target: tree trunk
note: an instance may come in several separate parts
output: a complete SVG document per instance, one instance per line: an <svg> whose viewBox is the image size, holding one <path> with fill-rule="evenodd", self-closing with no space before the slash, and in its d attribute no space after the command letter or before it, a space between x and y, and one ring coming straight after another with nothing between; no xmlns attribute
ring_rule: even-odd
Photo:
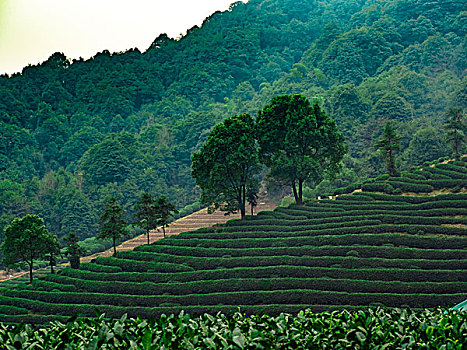
<svg viewBox="0 0 467 350"><path fill-rule="evenodd" d="M114 251L114 255L115 257L117 253L116 248L116 240L114 235L113 240L113 245Z"/></svg>
<svg viewBox="0 0 467 350"><path fill-rule="evenodd" d="M54 264L53 259L54 261L53 256L51 253L50 258L51 275L52 274L54 274L54 267L52 266L54 266L53 262Z"/></svg>
<svg viewBox="0 0 467 350"><path fill-rule="evenodd" d="M163 237L165 238L166 237L165 226L166 225L162 225L163 233Z"/></svg>
<svg viewBox="0 0 467 350"><path fill-rule="evenodd" d="M30 283L31 285L33 281L33 261L32 259L29 263L28 261L29 267Z"/></svg>
<svg viewBox="0 0 467 350"><path fill-rule="evenodd" d="M150 243L150 239L149 234L150 236L150 232L148 229L147 234L147 242L148 246Z"/></svg>
<svg viewBox="0 0 467 350"><path fill-rule="evenodd" d="M392 152L393 151L389 151L389 157L388 172L391 177L395 177L396 176L394 160L394 156Z"/></svg>
<svg viewBox="0 0 467 350"><path fill-rule="evenodd" d="M298 185L299 186L298 191L298 199L297 204L299 205L303 205L303 194L302 196L303 188L303 180L299 180Z"/></svg>
<svg viewBox="0 0 467 350"><path fill-rule="evenodd" d="M295 182L294 182L291 187L292 187L293 192L296 204L299 204L299 198L297 193L297 189L295 185Z"/></svg>
<svg viewBox="0 0 467 350"><path fill-rule="evenodd" d="M245 212L246 196L246 192L245 185L242 186L242 191L240 204L241 220L245 220L246 215Z"/></svg>

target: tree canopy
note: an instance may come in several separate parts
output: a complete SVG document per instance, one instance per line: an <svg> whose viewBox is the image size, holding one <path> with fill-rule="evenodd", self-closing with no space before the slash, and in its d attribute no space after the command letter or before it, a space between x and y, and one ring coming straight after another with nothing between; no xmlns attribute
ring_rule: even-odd
<svg viewBox="0 0 467 350"><path fill-rule="evenodd" d="M159 201L154 198L150 193L143 193L135 206L135 216L137 220L136 224L146 231L148 245L150 243L149 236L150 231L157 228L159 221L159 215L162 210L160 208Z"/></svg>
<svg viewBox="0 0 467 350"><path fill-rule="evenodd" d="M211 205L215 208L219 208L228 214L233 212L240 211L242 220L245 218L245 204L249 196L258 191L259 183L256 177L259 170L254 121L248 113L228 118L214 127L202 148L192 156L192 175L195 179L196 183L201 189L201 202L205 205Z"/></svg>
<svg viewBox="0 0 467 350"><path fill-rule="evenodd" d="M386 122L383 133L381 138L377 140L375 144L375 148L379 151L386 164L387 173L391 176L397 176L397 172L395 164L395 153L400 150L400 136L398 136L391 122Z"/></svg>
<svg viewBox="0 0 467 350"><path fill-rule="evenodd" d="M261 161L270 168L270 176L285 185L291 186L297 204L303 204L303 187L304 183L312 182L317 185L325 176L333 177L339 172L340 162L346 152L346 147L343 134L338 131L336 124L320 107L317 102L312 106L308 100L302 95L283 95L272 98L271 103L258 112L257 127L257 135L259 146L259 153Z"/></svg>
<svg viewBox="0 0 467 350"><path fill-rule="evenodd" d="M112 239L114 254L115 256L117 253L116 248L116 244L119 239L126 235L126 222L123 217L123 209L115 197L110 197L105 204L104 209L102 213L99 221L100 225L99 233L96 237L103 240L108 239Z"/></svg>
<svg viewBox="0 0 467 350"><path fill-rule="evenodd" d="M42 258L48 253L52 256L58 243L57 238L46 230L43 219L34 214L29 214L21 218L15 218L4 230L4 240L1 246L3 254L3 261L5 265L11 265L20 262L26 262L29 266L30 284L33 280L33 274L34 260Z"/></svg>

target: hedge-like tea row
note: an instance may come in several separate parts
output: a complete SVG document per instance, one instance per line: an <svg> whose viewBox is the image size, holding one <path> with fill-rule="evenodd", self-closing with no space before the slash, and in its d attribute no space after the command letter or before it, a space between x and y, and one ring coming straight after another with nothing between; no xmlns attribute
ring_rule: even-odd
<svg viewBox="0 0 467 350"><path fill-rule="evenodd" d="M121 259L114 257L98 257L96 260L97 263L107 266L114 266L118 267L122 270L126 271L141 272L154 271L171 273L169 272L179 272L190 271L194 269L185 264L177 264L165 262L148 261L144 261L127 259ZM125 253L124 251L119 254Z"/></svg>
<svg viewBox="0 0 467 350"><path fill-rule="evenodd" d="M136 316L145 317L153 306L163 306L220 305L259 305L276 304L343 305L341 304L360 306L378 303L391 307L396 307L402 304L415 308L426 307L434 307L447 303L451 304L462 301L465 297L465 293L453 294L407 294L385 293L355 293L293 289L288 290L245 292L195 294L180 296L169 295L155 296L140 296L114 295L116 299L129 303L133 301L138 304L147 303L145 307L133 306L95 305L97 300L101 296L95 295L94 304L86 304L52 303L34 300L19 298L1 297L0 302L4 303L9 299L20 307L47 314L72 315L76 314L87 315L97 312L104 313L110 317L119 317L125 313ZM103 297L111 298L108 294ZM80 298L80 292L76 295Z"/></svg>
<svg viewBox="0 0 467 350"><path fill-rule="evenodd" d="M456 201L460 200L465 201L467 200L467 194L441 194L434 196L409 196L395 195L375 193L367 193L359 192L352 195L358 197L369 197L375 200L380 201L397 201L406 202L412 204L418 204L427 202L438 201L449 201L453 200Z"/></svg>
<svg viewBox="0 0 467 350"><path fill-rule="evenodd" d="M371 280L376 275L376 280L385 281L420 282L467 282L467 277L464 270L433 270L411 269L369 268L353 269L320 267L286 266L254 267L243 267L239 268L204 270L172 274L164 273L120 273L113 275L70 269L63 275L47 275L45 279L56 283L75 284L79 287L80 280L103 281L137 282L142 280L148 282L160 283L175 282L185 282L201 280L209 280L239 278L284 278L288 277L299 278L320 278L325 277L337 279Z"/></svg>
<svg viewBox="0 0 467 350"><path fill-rule="evenodd" d="M337 246L318 246L284 247L254 248L237 249L227 248L201 248L193 249L189 247L162 245L144 245L135 248L134 251L161 253L182 256L205 257L219 257L264 256L273 256L282 255L301 256L305 255L316 256L341 256L346 255L351 250L356 250L360 257L400 258L413 259L448 260L467 259L467 249L429 249L407 248L388 246L369 246L359 245Z"/></svg>
<svg viewBox="0 0 467 350"><path fill-rule="evenodd" d="M276 238L273 240L257 239L251 238L227 239L220 240L214 239L200 239L196 238L190 239L166 239L157 241L151 244L158 245L164 245L194 247L215 248L245 248L256 247L260 248L273 247L294 247L306 245L313 245L317 246L330 245L350 245L354 244L365 245L377 245L392 244L396 246L401 246L419 248L460 249L467 248L467 244L464 238L460 237L445 237L414 235L410 236L405 234L391 233L362 233L358 235L351 234L333 235L326 235L303 237L294 237Z"/></svg>
<svg viewBox="0 0 467 350"><path fill-rule="evenodd" d="M301 227L316 228L320 225L325 225L329 223L361 223L365 221L378 221L381 223L397 223L437 225L448 224L467 224L467 217L447 217L433 216L435 217L419 216L396 215L392 212L389 214L382 214L354 216L343 216L318 219L298 220L289 220L273 218L266 220L259 220L255 222L248 221L243 224L236 222L230 224L219 232L245 231L252 229L263 230L264 227L269 227L276 226L281 228L285 227L290 231L294 227ZM183 237L192 237L196 232L186 233L180 235Z"/></svg>
<svg viewBox="0 0 467 350"><path fill-rule="evenodd" d="M98 272L102 272L111 273L120 272L122 271L120 267L116 266L104 265L90 262L88 263L81 263L80 268L91 271Z"/></svg>
<svg viewBox="0 0 467 350"><path fill-rule="evenodd" d="M324 213L315 213L310 211L305 214L310 219L338 217L343 217L379 215L383 214L411 216L424 216L428 217L441 216L467 216L467 208L456 207L454 208L445 208L429 209L407 210L402 211L398 210L348 210L341 213L340 212L323 214ZM296 217L300 220L306 220L301 217ZM278 218L282 218L279 215Z"/></svg>
<svg viewBox="0 0 467 350"><path fill-rule="evenodd" d="M459 165L459 164L454 162L450 162L450 163L443 164L439 164L435 167L438 169L446 170L448 171L452 171L456 173L460 173L464 175L465 176L467 176L467 166L466 168L465 163L463 163L464 165Z"/></svg>
<svg viewBox="0 0 467 350"><path fill-rule="evenodd" d="M281 256L251 256L231 257L215 258L183 256L146 252L139 252L129 251L120 253L120 258L126 259L148 261L162 263L181 264L185 264L196 270L201 270L219 268L269 266L289 265L294 266L310 266L331 267L335 265L346 268L383 267L402 268L406 269L415 268L422 266L426 269L467 269L467 259L459 260L436 260L414 259L404 259L364 258L357 258L359 252L355 250L348 250L346 256L289 256L285 255ZM165 272L156 269L157 272ZM124 267L124 262L120 265Z"/></svg>
<svg viewBox="0 0 467 350"><path fill-rule="evenodd" d="M453 294L462 293L466 290L467 282L411 282L339 279L321 278L283 278L279 280L274 278L256 279L249 278L245 279L229 279L194 281L181 283L169 283L164 285L147 282L143 283L139 289L134 283L124 282L83 281L77 288L76 292L25 290L12 289L5 291L4 296L25 298L35 300L61 303L65 302L74 304L87 303L127 306L153 306L159 304L158 297L169 295L183 295L216 293L270 291L293 289L346 292L413 294L417 293L428 294ZM148 298L148 296L158 296L155 298Z"/></svg>
<svg viewBox="0 0 467 350"><path fill-rule="evenodd" d="M447 235L462 236L467 234L467 229L456 227L450 227L434 225L404 224L370 224L378 221L364 221L362 222L352 222L351 226L345 227L334 225L334 228L320 229L316 229L304 227L299 227L294 231L281 231L280 226L275 229L275 226L264 227L264 231L241 231L225 232L206 234L192 234L175 237L171 237L171 241L182 241L196 239L214 239L218 240L233 239L242 239L249 238L258 240L263 239L292 237L306 237L324 235L338 235L368 233L390 233L425 234L440 234Z"/></svg>
<svg viewBox="0 0 467 350"><path fill-rule="evenodd" d="M454 179L450 180L446 179L447 180L429 180L428 183L436 189L440 190L441 189L447 188L462 187L467 187L467 179Z"/></svg>

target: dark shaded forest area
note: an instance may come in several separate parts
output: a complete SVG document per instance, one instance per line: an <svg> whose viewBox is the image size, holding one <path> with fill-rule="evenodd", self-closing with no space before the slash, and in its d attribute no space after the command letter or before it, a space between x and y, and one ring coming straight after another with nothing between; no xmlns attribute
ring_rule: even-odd
<svg viewBox="0 0 467 350"><path fill-rule="evenodd" d="M467 13L464 0L383 0L251 0L232 4L229 11L216 13L178 39L160 35L144 54L134 49L118 53L102 52L87 60L71 60L57 52L41 65L25 67L20 74L0 77L0 228L15 218L33 212L43 217L48 229L60 237L75 231L80 239L95 236L98 230L98 217L109 194L118 197L131 219L133 207L143 191L166 196L180 208L199 200L199 193L190 174L191 154L202 146L213 126L228 117L242 113L254 115L276 95L299 93L321 105L335 121L345 136L349 151L341 177L333 183L320 184L322 190L384 173L383 161L376 155L373 145L386 121L392 121L401 137L401 153L398 165L401 169L452 154L445 142L442 128L448 108L467 108L466 66L467 62Z"/></svg>

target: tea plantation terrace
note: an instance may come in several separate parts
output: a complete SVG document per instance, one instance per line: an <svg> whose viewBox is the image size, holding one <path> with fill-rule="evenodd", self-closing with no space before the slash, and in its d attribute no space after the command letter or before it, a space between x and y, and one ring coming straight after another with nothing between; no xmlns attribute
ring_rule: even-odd
<svg viewBox="0 0 467 350"><path fill-rule="evenodd" d="M263 212L245 221L234 220L211 227L183 233L120 253L115 257L99 257L93 262L83 264L81 269L64 269L61 274L45 276L33 284L1 289L0 301L0 322L44 322L54 318L62 319L77 314L88 316L105 313L106 317L135 316L146 318L185 311L192 314L241 311L249 314L265 312L272 315L282 312L294 313L306 308L316 311L340 309L357 309L372 306L427 308L440 306L451 307L465 300L467 292L467 193L408 196L365 191L338 196L336 200L311 201L304 205ZM465 162L455 162L456 173L466 173ZM461 177L458 183L452 180L451 187L464 183Z"/></svg>

